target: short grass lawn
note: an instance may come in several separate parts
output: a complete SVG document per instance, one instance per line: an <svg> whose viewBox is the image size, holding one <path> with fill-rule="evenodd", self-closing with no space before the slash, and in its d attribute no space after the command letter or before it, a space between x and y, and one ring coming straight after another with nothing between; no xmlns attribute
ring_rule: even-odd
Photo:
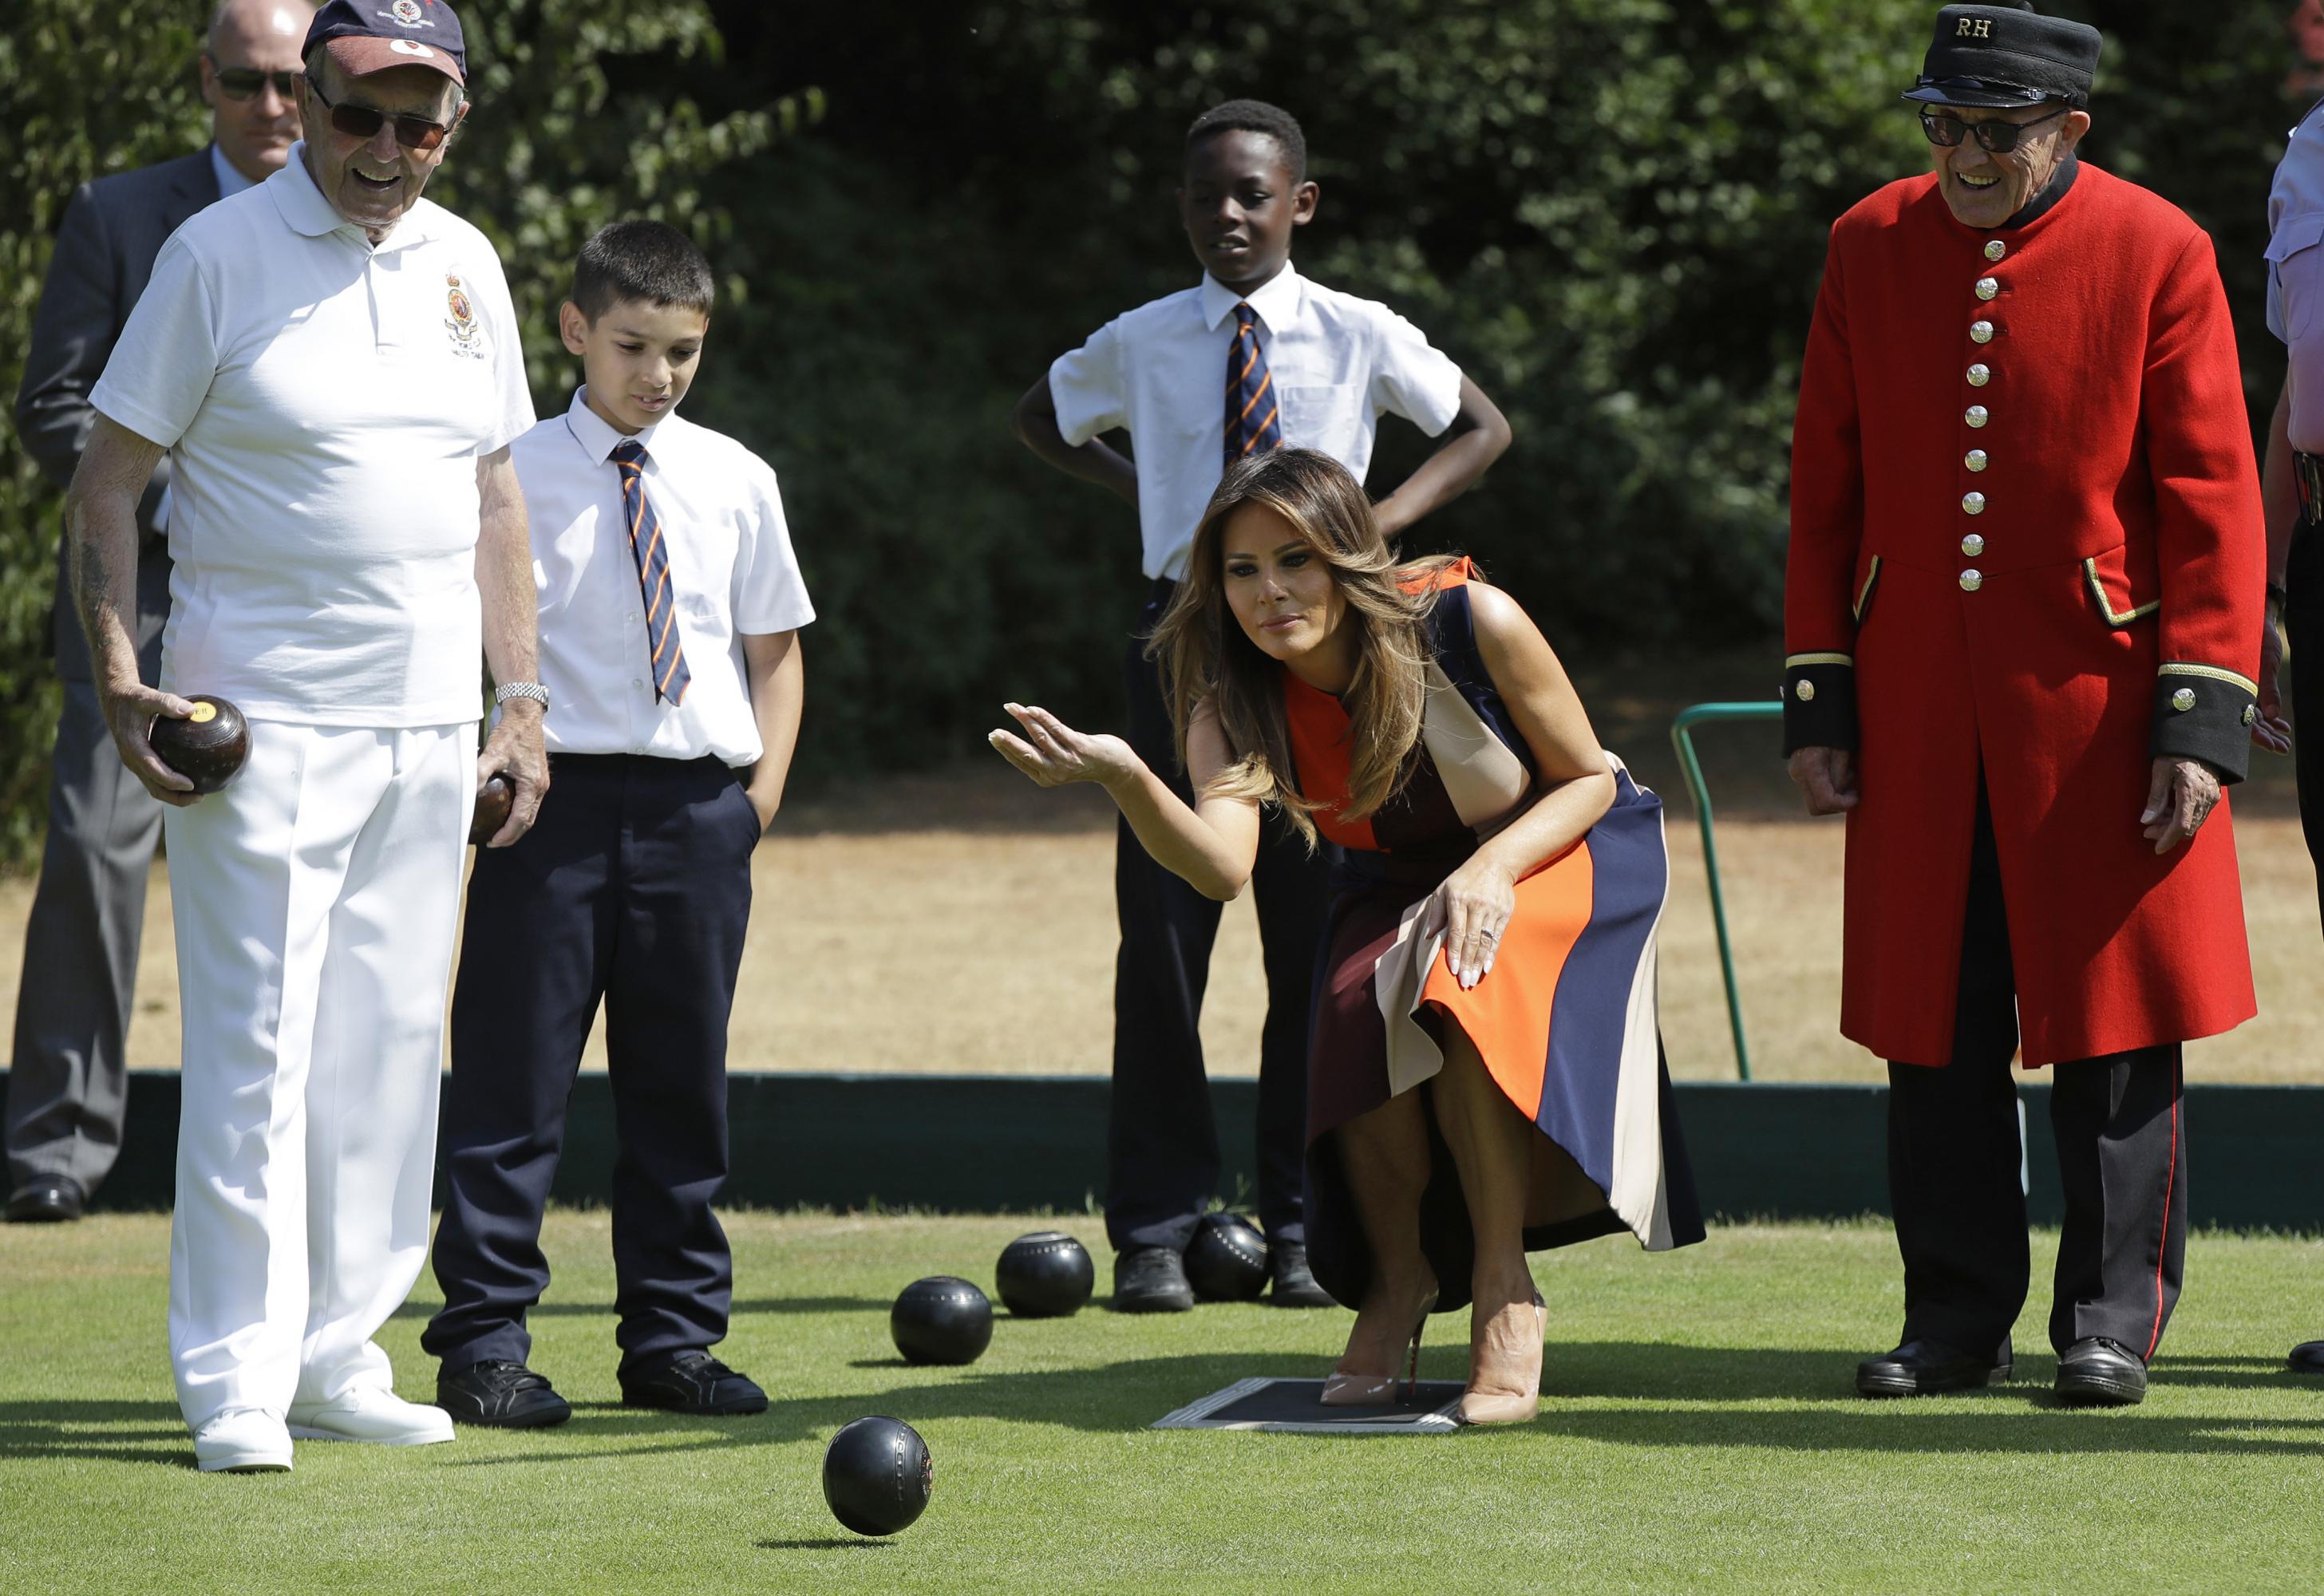
<svg viewBox="0 0 2324 1596"><path fill-rule="evenodd" d="M1322 1437L1149 1430L1152 1419L1243 1376L1320 1373L1339 1350L1348 1315L1215 1305L1185 1315L1001 1322L982 1361L960 1370L908 1368L892 1353L885 1315L894 1292L919 1275L956 1272L985 1284L1002 1243L1046 1222L1024 1219L733 1215L740 1287L726 1357L773 1393L767 1416L724 1423L636 1413L617 1406L607 1221L602 1213L558 1213L549 1226L558 1285L536 1316L536 1361L577 1405L570 1425L530 1435L469 1430L447 1447L396 1450L301 1443L290 1476L201 1476L194 1471L164 1361L167 1220L138 1215L0 1232L0 1589L11 1592L539 1592L1378 1591L2314 1591L2324 1579L2324 1387L2284 1373L2285 1347L2324 1332L2324 1243L2204 1235L2190 1248L2189 1291L2143 1408L2094 1413L2053 1407L2042 1289L2018 1328L2019 1382L1983 1396L1874 1405L1851 1395L1854 1361L1892 1341L1901 1289L1886 1226L1739 1226L1673 1258L1607 1241L1536 1260L1551 1315L1543 1416L1528 1427L1434 1437ZM936 1496L919 1524L888 1542L853 1537L828 1517L818 1487L822 1445L842 1423L874 1412L911 1421L934 1450ZM432 1280L384 1332L404 1395L427 1398L434 1372L416 1345L434 1291ZM1459 1379L1465 1366L1465 1315L1434 1324L1423 1375Z"/></svg>

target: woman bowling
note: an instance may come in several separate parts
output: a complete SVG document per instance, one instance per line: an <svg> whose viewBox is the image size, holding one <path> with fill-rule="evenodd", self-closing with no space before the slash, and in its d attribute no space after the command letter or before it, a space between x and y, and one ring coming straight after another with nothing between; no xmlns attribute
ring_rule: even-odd
<svg viewBox="0 0 2324 1596"><path fill-rule="evenodd" d="M1195 800L1186 804L1118 737L1079 733L1040 708L1008 705L1020 730L991 733L1001 753L1038 784L1102 783L1154 858L1214 899L1233 899L1250 875L1266 805L1346 850L1317 981L1309 1084L1306 1237L1316 1278L1359 1315L1322 1400L1346 1407L1390 1403L1431 1312L1471 1304L1470 1373L1458 1416L1468 1424L1522 1423L1536 1415L1545 1318L1526 1253L1627 1229L1650 1250L1698 1241L1702 1230L1658 1048L1654 937L1667 885L1658 801L1598 746L1575 691L1533 621L1462 558L1397 563L1355 479L1322 453L1282 448L1234 464L1209 504L1176 597L1152 637Z"/></svg>

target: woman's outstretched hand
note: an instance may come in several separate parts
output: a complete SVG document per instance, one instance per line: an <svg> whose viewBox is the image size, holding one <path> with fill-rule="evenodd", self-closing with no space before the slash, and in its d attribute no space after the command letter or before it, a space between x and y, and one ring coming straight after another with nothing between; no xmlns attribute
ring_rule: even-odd
<svg viewBox="0 0 2324 1596"><path fill-rule="evenodd" d="M1041 787L1056 787L1075 782L1097 782L1111 789L1140 770L1140 760L1123 739L1111 734L1088 734L1074 731L1045 709L1009 702L1004 707L1022 726L1022 736L997 728L988 734L988 742L1013 765Z"/></svg>

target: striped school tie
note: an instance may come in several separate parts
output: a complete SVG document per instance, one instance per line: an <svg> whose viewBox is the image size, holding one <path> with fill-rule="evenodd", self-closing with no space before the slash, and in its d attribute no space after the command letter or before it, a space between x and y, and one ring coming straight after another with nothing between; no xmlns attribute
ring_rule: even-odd
<svg viewBox="0 0 2324 1596"><path fill-rule="evenodd" d="M1279 447L1283 441L1277 405L1268 364L1258 338L1255 310L1246 302L1239 302L1234 309L1238 327L1228 356L1223 455L1229 466L1248 453Z"/></svg>
<svg viewBox="0 0 2324 1596"><path fill-rule="evenodd" d="M621 477L623 503L629 528L629 541L639 572L657 700L681 705L690 678L678 634L670 576L661 525L647 496L643 477L646 451L635 439L626 439L615 446L612 456Z"/></svg>

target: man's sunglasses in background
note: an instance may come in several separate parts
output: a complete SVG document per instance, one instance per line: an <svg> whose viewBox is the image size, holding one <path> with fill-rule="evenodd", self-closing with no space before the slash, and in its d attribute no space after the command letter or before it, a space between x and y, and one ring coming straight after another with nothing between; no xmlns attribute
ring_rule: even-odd
<svg viewBox="0 0 2324 1596"><path fill-rule="evenodd" d="M347 136L366 141L375 136L385 123L393 121L395 141L403 147L420 152L434 151L452 130L451 125L414 115L391 114L373 107L333 103L311 77L307 79L309 88L329 112L332 128Z"/></svg>
<svg viewBox="0 0 2324 1596"><path fill-rule="evenodd" d="M293 70L264 71L246 67L222 68L215 58L205 55L212 69L213 78L228 98L240 102L253 100L270 84L278 97L287 103L293 98L299 73Z"/></svg>

